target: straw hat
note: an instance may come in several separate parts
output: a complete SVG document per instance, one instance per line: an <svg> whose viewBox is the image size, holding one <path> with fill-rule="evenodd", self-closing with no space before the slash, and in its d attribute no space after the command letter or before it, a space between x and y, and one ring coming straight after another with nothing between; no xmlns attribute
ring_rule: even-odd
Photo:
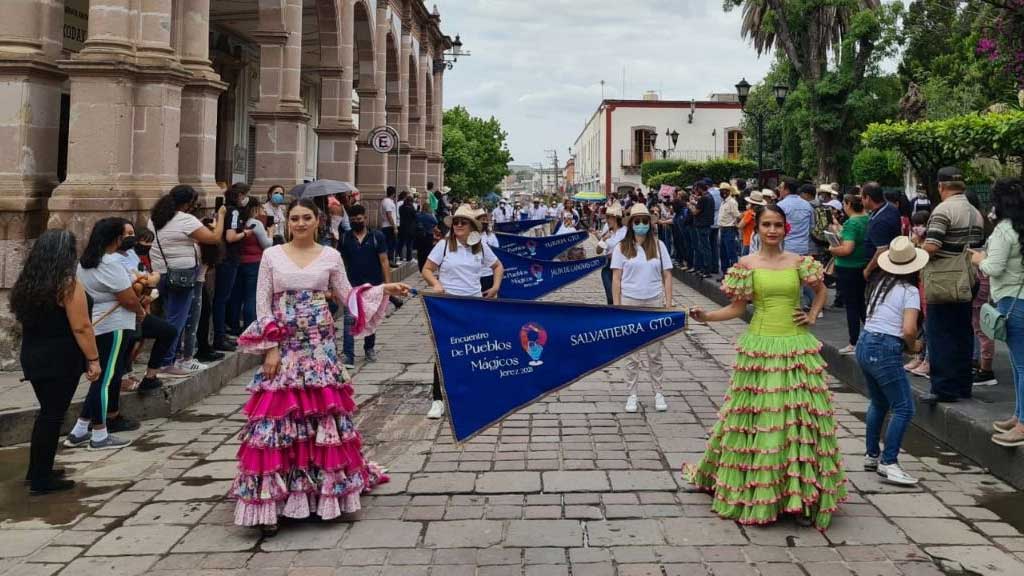
<svg viewBox="0 0 1024 576"><path fill-rule="evenodd" d="M728 191L731 196L735 196L738 195L738 191L728 182L723 182L718 185L718 190L724 190Z"/></svg>
<svg viewBox="0 0 1024 576"><path fill-rule="evenodd" d="M605 215L610 216L621 218L623 217L623 209L621 203L615 202L606 208Z"/></svg>
<svg viewBox="0 0 1024 576"><path fill-rule="evenodd" d="M761 191L762 194L764 198L769 199L774 199L776 198L776 194L775 192L771 190L766 188Z"/></svg>
<svg viewBox="0 0 1024 576"><path fill-rule="evenodd" d="M480 225L476 218L478 215L478 211L468 204L461 204L454 214L445 217L444 222L446 227L451 228L453 220L456 218L463 218L467 219L474 230L479 231L480 229Z"/></svg>
<svg viewBox="0 0 1024 576"><path fill-rule="evenodd" d="M915 247L908 236L898 236L891 241L888 251L882 253L878 258L878 264L884 271L898 275L909 274L920 270L929 262L929 255L925 250Z"/></svg>
<svg viewBox="0 0 1024 576"><path fill-rule="evenodd" d="M646 217L650 218L651 215L646 205L638 203L632 206L630 210L629 214L626 219L625 224L628 226L634 218L639 217Z"/></svg>
<svg viewBox="0 0 1024 576"><path fill-rule="evenodd" d="M818 186L817 191L819 193L823 193L828 194L834 196L838 196L840 193L829 184L822 184Z"/></svg>
<svg viewBox="0 0 1024 576"><path fill-rule="evenodd" d="M747 197L746 201L748 204L752 204L762 206L766 205L767 203L762 192L758 191L754 191Z"/></svg>

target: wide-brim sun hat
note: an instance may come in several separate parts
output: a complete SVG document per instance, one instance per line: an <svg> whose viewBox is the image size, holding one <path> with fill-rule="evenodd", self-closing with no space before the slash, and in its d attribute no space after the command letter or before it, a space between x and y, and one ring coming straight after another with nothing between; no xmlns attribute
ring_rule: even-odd
<svg viewBox="0 0 1024 576"><path fill-rule="evenodd" d="M463 218L469 221L472 228L478 232L480 229L480 224L477 220L478 211L468 204L461 204L454 214L445 217L444 222L446 227L451 228L455 218Z"/></svg>
<svg viewBox="0 0 1024 576"><path fill-rule="evenodd" d="M748 204L752 204L762 206L766 205L767 203L762 192L758 191L754 191L747 197L746 201Z"/></svg>
<svg viewBox="0 0 1024 576"><path fill-rule="evenodd" d="M763 197L769 199L773 199L777 197L776 193L772 190L768 189L763 189L761 193Z"/></svg>
<svg viewBox="0 0 1024 576"><path fill-rule="evenodd" d="M610 216L621 218L623 217L623 209L621 203L616 202L606 208L605 215Z"/></svg>
<svg viewBox="0 0 1024 576"><path fill-rule="evenodd" d="M651 215L646 205L638 203L632 206L626 219L625 223L627 226L631 223L634 218L639 217L646 217L651 218Z"/></svg>
<svg viewBox="0 0 1024 576"><path fill-rule="evenodd" d="M836 190L829 184L822 184L818 186L817 191L819 193L823 193L828 194L834 196L838 196L840 192Z"/></svg>
<svg viewBox="0 0 1024 576"><path fill-rule="evenodd" d="M920 271L929 262L929 255L925 250L915 247L909 237L899 236L892 240L888 250L879 255L878 260L879 267L889 273L897 275L909 274Z"/></svg>

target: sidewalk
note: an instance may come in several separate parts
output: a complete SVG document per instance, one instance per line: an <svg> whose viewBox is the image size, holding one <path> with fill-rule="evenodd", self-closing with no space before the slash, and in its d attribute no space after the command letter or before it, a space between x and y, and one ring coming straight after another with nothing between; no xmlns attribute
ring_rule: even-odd
<svg viewBox="0 0 1024 576"><path fill-rule="evenodd" d="M149 393L121 392L121 412L132 419L144 419L166 417L183 410L222 388L228 381L258 365L260 361L258 356L227 352L223 360L209 364L209 368L182 379L171 379L163 378L164 386ZM24 375L20 372L0 372L0 446L8 446L29 441L38 406L34 393L29 383L20 381ZM68 431L76 420L89 387L88 383L83 377L78 386L64 421L64 432ZM407 263L391 271L395 282L412 277L418 278L418 271L415 263ZM148 353L140 355L134 371L138 375L145 367Z"/></svg>
<svg viewBox="0 0 1024 576"><path fill-rule="evenodd" d="M1010 417L1015 409L1015 396L1008 352L1004 344L998 342L994 367L999 384L991 387L975 387L972 399L950 404L946 403L931 406L920 403L919 398L930 390L929 380L911 375L911 383L917 403L914 423L939 440L965 454L1017 489L1024 490L1024 458L1014 449L1001 447L991 442L992 422ZM824 346L822 354L829 365L829 371L838 379L866 395L866 390L862 374L854 357L839 355L838 350L848 344L845 310L827 307L823 318L818 320L813 330ZM728 298L721 292L719 283L674 269L673 273L676 278L721 305L728 304ZM834 302L834 291L830 290L828 302Z"/></svg>

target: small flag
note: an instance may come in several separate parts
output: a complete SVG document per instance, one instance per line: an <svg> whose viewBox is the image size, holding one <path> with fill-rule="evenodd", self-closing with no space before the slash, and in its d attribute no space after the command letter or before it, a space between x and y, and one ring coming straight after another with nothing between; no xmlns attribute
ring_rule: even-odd
<svg viewBox="0 0 1024 576"><path fill-rule="evenodd" d="M518 256L543 260L553 260L560 254L587 239L589 232L582 231L564 235L539 237L521 236L502 233L496 234L501 249Z"/></svg>
<svg viewBox="0 0 1024 576"><path fill-rule="evenodd" d="M526 258L512 254L500 248L492 248L504 267L504 273L499 293L499 298L526 300L533 300L579 280L605 265L607 258L601 257L579 260L555 261Z"/></svg>

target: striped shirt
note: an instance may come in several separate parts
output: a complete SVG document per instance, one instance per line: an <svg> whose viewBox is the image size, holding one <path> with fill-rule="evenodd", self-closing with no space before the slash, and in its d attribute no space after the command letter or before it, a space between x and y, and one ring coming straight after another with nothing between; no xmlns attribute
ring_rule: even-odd
<svg viewBox="0 0 1024 576"><path fill-rule="evenodd" d="M984 221L980 213L969 202L963 194L955 194L939 204L931 214L927 225L926 244L930 244L939 248L938 252L932 254L932 259L954 256L962 253L965 247L981 247L984 242Z"/></svg>

